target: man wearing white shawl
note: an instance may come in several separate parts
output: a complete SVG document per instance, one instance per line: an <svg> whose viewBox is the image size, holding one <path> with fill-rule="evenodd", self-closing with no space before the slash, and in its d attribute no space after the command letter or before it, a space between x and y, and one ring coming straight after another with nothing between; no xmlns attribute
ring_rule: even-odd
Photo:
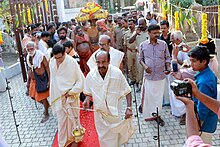
<svg viewBox="0 0 220 147"><path fill-rule="evenodd" d="M51 59L49 64L50 70L50 98L50 102L53 112L57 115L58 123L58 143L60 147L67 146L71 144L73 146L77 146L77 142L83 138L76 138L73 133L74 130L81 126L79 120L79 94L82 92L83 88L84 77L77 63L77 61L70 56L65 53L64 46L60 44L56 44L53 48L52 52L54 56Z"/></svg>
<svg viewBox="0 0 220 147"><path fill-rule="evenodd" d="M48 79L49 75L49 70L48 63L45 56L41 51L36 49L36 45L34 42L30 41L29 41L26 46L26 49L28 53L27 56L27 63L29 67L30 71L30 76L31 80L29 90L29 96L39 102L44 105L44 116L40 123L42 123L46 122L49 118L48 107L49 109L49 104L47 100L47 99L49 96L49 79L48 81L44 80L47 87L46 88L43 92L38 92L36 89L37 86L40 87L43 85L38 85L39 83L35 82L38 80L34 78L37 77L38 77L42 79Z"/></svg>
<svg viewBox="0 0 220 147"><path fill-rule="evenodd" d="M109 52L110 56L111 56L110 63L112 65L121 69L123 69L122 64L121 65L124 55L124 53L120 51L115 49L112 47L110 47L111 42L111 38L107 35L101 35L99 40L99 44L100 48L101 48L106 51ZM99 50L95 51L87 62L88 67L89 65L90 70L95 67L96 67L96 63L95 54L101 49L97 49Z"/></svg>
<svg viewBox="0 0 220 147"><path fill-rule="evenodd" d="M132 100L131 95L131 90L124 76L120 70L116 66L109 65L110 61L110 54L104 50L100 50L95 55L97 66L90 71L86 78L84 88L84 93L87 97L83 104L84 108L89 108L89 99L91 95L94 99L95 123L101 147L118 147L127 142L134 132L132 124L132 117L131 119L132 114L131 101ZM127 108L125 114L125 120L123 120L120 114L119 105L120 102L124 96L126 96L127 102Z"/></svg>

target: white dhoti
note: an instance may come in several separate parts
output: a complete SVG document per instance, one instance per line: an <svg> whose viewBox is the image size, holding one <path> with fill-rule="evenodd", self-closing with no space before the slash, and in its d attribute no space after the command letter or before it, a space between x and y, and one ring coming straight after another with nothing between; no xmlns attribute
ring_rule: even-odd
<svg viewBox="0 0 220 147"><path fill-rule="evenodd" d="M95 121L97 132L99 137L100 145L102 147L119 147L124 144L128 142L129 138L133 135L135 131L132 125L132 118L126 119L127 120L122 120L121 117L119 117L108 115L102 114L98 112L95 112Z"/></svg>
<svg viewBox="0 0 220 147"><path fill-rule="evenodd" d="M75 109L70 107L79 107L79 99L67 98L62 98L62 102L63 106L61 110L57 111L56 113L58 121L58 141L59 147L67 146L76 140L75 139L75 138L72 133L73 133L73 130L76 129L77 126L80 127L79 110L80 109Z"/></svg>
<svg viewBox="0 0 220 147"><path fill-rule="evenodd" d="M170 99L171 111L172 115L177 116L177 117L181 116L186 113L185 107L184 103L179 100L177 100L171 88L170 87L169 85L169 95ZM172 75L169 75L169 83L172 83L175 79Z"/></svg>
<svg viewBox="0 0 220 147"><path fill-rule="evenodd" d="M156 81L149 80L145 78L144 81L145 94L144 95L143 112L143 118L145 119L154 117L152 115L152 113L156 113L156 109L158 106L158 109L159 113L162 109L163 96L164 92L164 87L165 79Z"/></svg>
<svg viewBox="0 0 220 147"><path fill-rule="evenodd" d="M135 131L132 125L132 118L127 119L123 120L120 114L121 101L125 96L131 92L131 89L126 80L126 79L122 73L119 68L115 67L116 66L109 65L108 70L106 74L104 80L100 75L97 67L93 68L89 73L86 78L85 82L84 93L93 97L94 102L95 118L95 123L101 147L119 147L123 144L128 142L129 139Z"/></svg>
<svg viewBox="0 0 220 147"><path fill-rule="evenodd" d="M165 105L170 104L169 93L169 87L170 87L169 83L169 79L168 76L170 75L167 75L164 82L165 82L164 88L163 101L163 105Z"/></svg>

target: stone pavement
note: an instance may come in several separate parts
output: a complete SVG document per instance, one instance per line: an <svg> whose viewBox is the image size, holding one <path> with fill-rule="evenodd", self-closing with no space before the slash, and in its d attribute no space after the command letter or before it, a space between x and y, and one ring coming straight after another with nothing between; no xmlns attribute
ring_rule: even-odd
<svg viewBox="0 0 220 147"><path fill-rule="evenodd" d="M21 75L19 75L10 79L11 94L14 98L12 99L14 108L17 112L16 113L16 118L19 125L19 131L21 138L22 143L20 146L23 147L50 147L53 141L55 133L57 129L57 122L50 109L50 120L43 124L40 123L43 111L43 107L39 104L37 104L38 109L36 109L34 101L25 95L26 88L24 83L23 83ZM160 127L160 131L161 147L182 147L185 141L185 126L179 126L179 118L176 118L170 115L170 107L166 105L162 111L161 115L165 122L166 123L164 127ZM15 127L11 108L10 103L7 92L2 92L4 93L0 93L0 119L3 129L3 135L11 147L18 147L19 143ZM129 143L124 146L131 147L154 147L158 146L157 141L153 139L153 136L157 135L157 125L155 121L148 122L144 122L140 114L141 130L141 135L138 130L129 141ZM218 129L215 133L213 141L213 146L220 146L220 129ZM137 127L137 120L134 116L133 121L135 126ZM140 102L140 93L137 93L138 99L138 105ZM133 113L136 113L135 108L133 103ZM124 105L126 108L126 104L124 100ZM219 123L217 127L219 128Z"/></svg>

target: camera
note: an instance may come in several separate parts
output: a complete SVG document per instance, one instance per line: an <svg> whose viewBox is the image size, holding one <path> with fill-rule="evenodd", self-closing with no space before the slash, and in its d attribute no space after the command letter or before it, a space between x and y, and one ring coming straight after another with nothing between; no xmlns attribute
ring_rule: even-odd
<svg viewBox="0 0 220 147"><path fill-rule="evenodd" d="M183 96L191 94L190 95L192 94L192 88L191 84L185 81L175 80L171 83L171 84L170 86L176 96Z"/></svg>

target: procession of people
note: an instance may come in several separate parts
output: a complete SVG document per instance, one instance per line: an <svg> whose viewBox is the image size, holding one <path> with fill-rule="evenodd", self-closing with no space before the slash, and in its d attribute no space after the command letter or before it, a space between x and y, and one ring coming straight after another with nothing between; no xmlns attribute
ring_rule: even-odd
<svg viewBox="0 0 220 147"><path fill-rule="evenodd" d="M58 129L57 138L59 147L67 146L96 147L118 147L127 143L135 132L135 127L132 123L133 110L132 109L132 99L131 86L136 86L136 92L141 94L141 99L138 105L139 113L143 113L143 121L155 121L161 126L167 125L162 116L160 117L153 115L158 109L161 113L164 99L168 97L171 108L171 114L176 117L180 118L180 125L185 125L186 111L185 106L186 102L180 98L177 99L169 85L176 79L181 80L188 78L195 80L198 90L214 99L217 99L217 71L218 63L216 59L215 45L211 38L205 43L202 42L197 46L192 49L183 41L183 33L179 30L172 31L171 26L167 20L154 19L153 15L150 11L145 18L141 11L134 10L121 16L109 14L95 3L87 5L92 12L88 16L81 14L67 22L50 22L45 30L41 31L40 27L33 24L26 29L26 34L22 41L23 50L26 55L26 59L28 66L28 75L27 90L26 94L44 106L44 111L41 123L46 123L50 116L48 109L51 108L58 121ZM206 143L211 144L213 132L215 132L218 119L216 114L211 110L199 99L195 96L193 99L195 103L201 123L202 140ZM126 98L127 107L122 109L122 100ZM174 66L177 66L178 70L174 72ZM168 92L168 96L164 93Z"/></svg>

